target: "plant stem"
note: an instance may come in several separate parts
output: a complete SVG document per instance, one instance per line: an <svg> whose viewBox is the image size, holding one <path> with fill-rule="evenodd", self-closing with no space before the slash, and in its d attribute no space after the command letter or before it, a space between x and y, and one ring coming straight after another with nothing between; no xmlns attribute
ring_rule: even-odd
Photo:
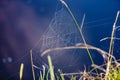
<svg viewBox="0 0 120 80"><path fill-rule="evenodd" d="M33 64L32 52L32 50L30 50L30 56L31 62L32 72L33 80L35 80L35 76Z"/></svg>
<svg viewBox="0 0 120 80"><path fill-rule="evenodd" d="M52 63L51 58L48 54L48 61L50 73L51 80L55 80L54 72Z"/></svg>
<svg viewBox="0 0 120 80"><path fill-rule="evenodd" d="M69 12L73 19L79 31L83 41L86 47L87 52L89 56L92 63L93 65L94 63L94 62L91 55L89 50L85 39L83 35L82 30L81 30L79 25L77 21L72 12L66 3L62 0L61 1L65 6ZM84 22L82 22L81 27L82 28ZM98 72L96 68L95 70L98 75ZM84 16L83 19L84 21Z"/></svg>
<svg viewBox="0 0 120 80"><path fill-rule="evenodd" d="M116 17L115 22L114 22L112 31L111 36L110 47L109 47L108 60L107 67L105 76L105 80L107 80L107 75L108 77L110 66L111 66L111 62L112 58L111 55L113 55L113 51L111 50L113 50L113 46L114 36L116 24L119 16L120 11L118 11Z"/></svg>

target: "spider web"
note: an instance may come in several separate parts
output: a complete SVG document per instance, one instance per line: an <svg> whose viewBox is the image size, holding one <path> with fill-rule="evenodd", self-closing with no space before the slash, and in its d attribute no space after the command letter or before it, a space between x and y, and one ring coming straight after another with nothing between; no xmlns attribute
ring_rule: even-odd
<svg viewBox="0 0 120 80"><path fill-rule="evenodd" d="M51 23L50 23L48 28L45 32L41 38L42 40L42 45L41 49L42 48L41 50L44 50L49 48L62 47L75 45L76 43L81 42L81 38L78 30L77 27L76 27L74 22L70 15L63 9L65 8L62 8L62 9L56 12L55 15L52 20Z"/></svg>
<svg viewBox="0 0 120 80"><path fill-rule="evenodd" d="M55 13L55 14L48 27L44 33L43 34L40 40L41 46L40 51L37 52L42 53L44 50L58 47L63 47L76 45L77 43L81 43L82 41L82 39L80 35L79 31L74 22L70 14L63 8L62 8L56 12ZM92 64L91 63L90 61L87 53L86 50L81 50L75 49L73 50L68 50L58 51L50 52L49 54L52 58L53 65L55 66L55 69L59 69L59 68L66 72L74 72L80 70L84 70L83 68L85 63L85 66ZM42 60L38 58L40 58L40 57L34 55L33 57L35 64L36 62L38 66ZM42 58L46 63L47 65L47 55L43 57ZM96 56L94 53L93 57L97 56L99 57L98 53Z"/></svg>

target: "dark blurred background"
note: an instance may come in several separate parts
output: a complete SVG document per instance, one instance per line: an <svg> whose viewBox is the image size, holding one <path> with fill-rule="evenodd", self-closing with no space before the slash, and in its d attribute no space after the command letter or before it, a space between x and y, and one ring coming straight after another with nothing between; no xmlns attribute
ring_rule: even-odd
<svg viewBox="0 0 120 80"><path fill-rule="evenodd" d="M29 51L35 44L40 38L42 34L46 29L48 26L58 7L62 5L59 0L0 0L0 80L19 80L19 68L21 63L24 63L25 68L24 71L24 75L23 80L32 80L32 76L31 69ZM111 34L112 27L117 11L120 10L120 1L118 0L65 0L66 2L70 7L79 23L80 23L81 20L84 13L86 14L85 25L84 23L83 32L85 34L89 44L93 45L107 51L109 45L109 41L101 42L99 40L105 37L109 37ZM116 53L119 53L119 48L120 44L118 40L116 44L117 46ZM119 31L117 34L116 32L116 37L120 37ZM119 25L120 21L118 21L117 25ZM115 55L119 58L118 56L120 56L119 54Z"/></svg>

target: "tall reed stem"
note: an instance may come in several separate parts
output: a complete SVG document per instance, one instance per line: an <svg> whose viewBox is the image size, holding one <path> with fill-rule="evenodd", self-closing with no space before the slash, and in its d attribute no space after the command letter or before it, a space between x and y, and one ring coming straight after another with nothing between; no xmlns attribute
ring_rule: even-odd
<svg viewBox="0 0 120 80"><path fill-rule="evenodd" d="M82 28L84 21L83 22L82 20L81 28L80 27L76 19L68 5L62 0L59 0L63 3L61 4L64 4L67 9L72 17L79 31L83 41L86 47L87 52L89 56L92 63L93 65L94 63L94 62L91 55L87 45L86 41L84 37L81 29ZM98 72L96 68L95 70L98 75ZM83 19L84 20L84 16Z"/></svg>
<svg viewBox="0 0 120 80"><path fill-rule="evenodd" d="M112 31L111 36L110 44L108 56L108 62L106 67L107 67L106 71L105 80L107 80L107 77L109 73L109 71L111 64L112 59L111 55L113 55L113 48L114 44L113 46L114 38L114 36L116 24L120 13L120 11L118 11L116 17L115 22L114 22Z"/></svg>

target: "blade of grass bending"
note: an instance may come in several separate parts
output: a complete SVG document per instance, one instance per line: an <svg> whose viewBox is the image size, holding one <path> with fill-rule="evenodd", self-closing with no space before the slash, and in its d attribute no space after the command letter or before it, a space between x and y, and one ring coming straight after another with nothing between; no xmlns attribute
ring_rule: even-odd
<svg viewBox="0 0 120 80"><path fill-rule="evenodd" d="M111 39L111 37L106 37L104 38L103 38L99 41L101 42L108 39ZM112 39L116 40L120 40L120 38L115 38L115 37Z"/></svg>
<svg viewBox="0 0 120 80"><path fill-rule="evenodd" d="M51 80L55 80L54 70L53 67L51 58L48 54L48 61L50 72L50 74Z"/></svg>
<svg viewBox="0 0 120 80"><path fill-rule="evenodd" d="M30 50L30 56L31 62L32 72L33 80L35 80L35 76L33 64L32 52L32 50Z"/></svg>
<svg viewBox="0 0 120 80"><path fill-rule="evenodd" d="M89 49L88 49L86 41L83 35L82 30L81 30L79 25L77 21L72 12L66 3L62 0L60 0L62 4L64 4L67 9L72 17L75 23L79 30L81 36L86 47L87 52L89 56L92 63L93 65L94 63L94 62L90 53ZM81 29L83 25L82 24L85 22L83 21L81 25L81 27ZM98 72L96 68L95 70L98 75ZM83 19L84 21L84 16Z"/></svg>
<svg viewBox="0 0 120 80"><path fill-rule="evenodd" d="M44 51L41 53L41 57L42 57L50 52L55 51L61 50L74 49L86 49L86 46L82 43L77 43L77 44L73 46L61 47L50 49L48 49ZM100 48L95 47L87 44L88 49L96 50L97 51L102 55L105 60L107 60L108 59L107 54L108 52L105 51L100 49Z"/></svg>
<svg viewBox="0 0 120 80"><path fill-rule="evenodd" d="M23 74L24 64L22 63L20 67L20 80L22 80Z"/></svg>

